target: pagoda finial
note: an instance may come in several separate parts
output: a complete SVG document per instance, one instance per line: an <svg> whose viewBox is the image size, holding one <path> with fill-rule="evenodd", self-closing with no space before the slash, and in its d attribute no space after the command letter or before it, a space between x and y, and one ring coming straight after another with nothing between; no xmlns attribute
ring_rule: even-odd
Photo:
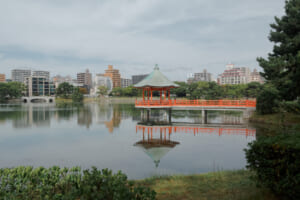
<svg viewBox="0 0 300 200"><path fill-rule="evenodd" d="M154 70L159 70L158 64L155 64Z"/></svg>

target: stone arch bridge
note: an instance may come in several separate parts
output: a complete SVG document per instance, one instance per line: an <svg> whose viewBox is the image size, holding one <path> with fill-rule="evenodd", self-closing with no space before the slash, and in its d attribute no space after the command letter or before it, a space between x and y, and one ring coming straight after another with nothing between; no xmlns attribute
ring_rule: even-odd
<svg viewBox="0 0 300 200"><path fill-rule="evenodd" d="M55 102L55 97L49 96L32 96L28 97L22 97L21 99L23 103L33 103L38 102L53 103Z"/></svg>

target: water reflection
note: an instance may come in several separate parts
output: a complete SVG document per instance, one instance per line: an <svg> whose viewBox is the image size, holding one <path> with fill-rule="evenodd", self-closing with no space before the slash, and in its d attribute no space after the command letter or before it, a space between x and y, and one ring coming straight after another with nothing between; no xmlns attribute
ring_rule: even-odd
<svg viewBox="0 0 300 200"><path fill-rule="evenodd" d="M207 124L202 124L200 111L177 111L172 113L172 123L168 123L166 113L162 111L152 111L151 116L154 120L150 122L142 123L143 116L139 110L135 109L133 104L91 103L82 105L62 104L57 105L41 104L0 105L0 153L0 167L11 167L19 165L48 166L57 165L70 167L76 165L86 168L93 166L100 168L110 168L114 170L122 170L131 178L142 178L154 175L160 175L178 173L186 174L212 171L217 167L221 169L239 169L245 167L244 149L249 142L256 138L256 130L250 126L243 118L242 113L234 112L208 112Z"/></svg>

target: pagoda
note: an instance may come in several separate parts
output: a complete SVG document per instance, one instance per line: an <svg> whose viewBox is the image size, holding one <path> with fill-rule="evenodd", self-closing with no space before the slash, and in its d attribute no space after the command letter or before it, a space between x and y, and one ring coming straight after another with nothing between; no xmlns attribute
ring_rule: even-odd
<svg viewBox="0 0 300 200"><path fill-rule="evenodd" d="M143 89L143 102L151 102L152 100L153 95L153 91L159 91L160 97L160 101L161 103L164 99L165 101L168 96L168 100L170 100L170 89L179 87L178 85L171 81L159 71L159 68L157 64L156 64L152 73L151 73L141 81L133 86L136 88ZM145 95L145 91L146 93L146 98Z"/></svg>

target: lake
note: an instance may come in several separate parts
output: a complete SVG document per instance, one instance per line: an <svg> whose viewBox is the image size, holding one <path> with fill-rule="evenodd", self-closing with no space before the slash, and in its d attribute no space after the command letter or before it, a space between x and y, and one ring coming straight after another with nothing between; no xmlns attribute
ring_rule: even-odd
<svg viewBox="0 0 300 200"><path fill-rule="evenodd" d="M256 129L247 123L241 112L208 111L207 124L202 124L200 111L172 111L172 125L166 122L166 113L162 111L151 112L152 123L142 123L140 110L134 108L134 104L107 103L90 103L79 106L73 106L69 104L41 104L37 103L21 104L0 104L0 168L11 167L22 165L40 166L49 167L55 165L63 167L81 166L83 168L90 168L95 165L98 169L109 168L116 172L120 170L128 175L129 179L139 179L156 175L190 174L224 170L243 169L246 165L245 154L243 149L247 148L247 144L256 139Z"/></svg>

